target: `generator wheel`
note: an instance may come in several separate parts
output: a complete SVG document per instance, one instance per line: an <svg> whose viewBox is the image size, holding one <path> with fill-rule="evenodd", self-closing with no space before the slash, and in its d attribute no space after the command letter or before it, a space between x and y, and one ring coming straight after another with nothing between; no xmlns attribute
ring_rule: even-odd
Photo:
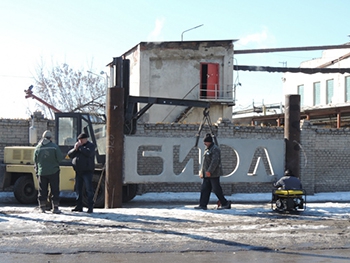
<svg viewBox="0 0 350 263"><path fill-rule="evenodd" d="M35 188L34 184L33 179L31 176L27 175L25 176L20 176L16 181L14 185L14 195L17 200L21 203L25 204L29 204L36 203L37 201L38 192Z"/></svg>

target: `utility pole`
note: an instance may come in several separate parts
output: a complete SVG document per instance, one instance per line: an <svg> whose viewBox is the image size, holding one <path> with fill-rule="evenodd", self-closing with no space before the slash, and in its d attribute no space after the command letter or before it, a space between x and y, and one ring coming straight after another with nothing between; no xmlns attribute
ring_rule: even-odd
<svg viewBox="0 0 350 263"><path fill-rule="evenodd" d="M283 67L287 67L287 61L282 61L284 62L278 62L281 63Z"/></svg>
<svg viewBox="0 0 350 263"><path fill-rule="evenodd" d="M285 170L290 169L297 178L300 174L300 130L300 95L286 95L285 100L285 125L284 129L285 145Z"/></svg>
<svg viewBox="0 0 350 263"><path fill-rule="evenodd" d="M105 192L105 208L122 208L123 175L124 143L124 124L125 108L124 101L125 85L128 85L129 81L129 61L125 61L120 57L114 58L113 63L116 67L115 84L116 86L108 88L107 105L107 130L106 169Z"/></svg>

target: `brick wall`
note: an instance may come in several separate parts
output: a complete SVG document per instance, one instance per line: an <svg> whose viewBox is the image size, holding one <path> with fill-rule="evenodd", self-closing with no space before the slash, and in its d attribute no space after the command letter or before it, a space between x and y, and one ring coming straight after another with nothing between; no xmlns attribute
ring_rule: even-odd
<svg viewBox="0 0 350 263"><path fill-rule="evenodd" d="M301 129L300 174L303 185L309 195L319 192L349 191L350 187L349 173L350 169L350 129L321 129L313 126L306 121L301 123ZM273 127L250 127L236 126L228 120L220 120L214 130L220 143L220 138L231 137L246 139L252 138L267 139L284 139L284 132L283 128ZM0 119L0 159L3 160L3 148L6 146L12 146L29 145L29 128L31 125L31 120L20 120ZM163 138L182 135L180 137L192 137L195 143L195 136L198 130L199 124L138 124L137 133L138 135ZM147 192L159 192L170 191L174 192L189 191L194 192L199 191L201 183L179 184L156 183L143 185L139 187L139 194ZM271 183L235 183L233 184L223 184L224 194L240 193L271 192ZM42 115L38 114L35 117L35 126L37 129L38 141L42 133L47 129L54 131L54 121L45 119ZM222 147L222 155L232 155L229 149ZM224 169L232 170L232 163L223 163ZM148 166L141 163L137 170L142 174L143 168ZM208 127L204 127L201 137L209 131ZM227 160L234 161L233 155ZM201 138L199 143L203 143Z"/></svg>
<svg viewBox="0 0 350 263"><path fill-rule="evenodd" d="M26 119L0 119L0 160L3 160L4 156L4 147L9 146L30 146L29 141L29 129L32 125L32 120L30 119L24 120ZM39 141L43 132L48 129L54 133L55 124L53 120L49 120L43 117L43 115L39 112L34 113L34 125L37 131L37 140Z"/></svg>
<svg viewBox="0 0 350 263"><path fill-rule="evenodd" d="M300 165L302 182L308 193L326 192L345 191L349 191L350 187L350 182L349 178L350 172L350 128L336 129L321 129L313 126L308 122L305 121L302 125L301 140L302 149L301 150L301 161Z"/></svg>

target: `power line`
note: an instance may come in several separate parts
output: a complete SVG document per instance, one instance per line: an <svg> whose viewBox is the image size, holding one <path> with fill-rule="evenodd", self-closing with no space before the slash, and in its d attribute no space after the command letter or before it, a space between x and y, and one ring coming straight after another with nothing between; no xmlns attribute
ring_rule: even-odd
<svg viewBox="0 0 350 263"><path fill-rule="evenodd" d="M13 78L35 78L33 77L25 76L21 76L7 75L0 75L0 77Z"/></svg>

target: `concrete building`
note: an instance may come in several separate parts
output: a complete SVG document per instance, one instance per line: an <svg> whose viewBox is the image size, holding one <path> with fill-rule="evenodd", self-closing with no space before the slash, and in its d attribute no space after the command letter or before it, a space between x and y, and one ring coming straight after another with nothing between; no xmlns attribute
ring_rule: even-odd
<svg viewBox="0 0 350 263"><path fill-rule="evenodd" d="M350 73L343 69L350 69L350 45L348 49L331 49L323 51L322 56L311 60L302 62L299 68L306 68L315 69L320 68L339 69L338 73L318 73L312 74L288 72L283 74L283 92L285 95L294 94L300 94L301 119L305 119L310 121L314 125L327 128L350 127ZM263 110L259 111L259 107L253 107L250 111L250 116L241 115L248 112L234 112L234 120L236 124L264 125L278 126L283 125L284 112L268 114L262 114Z"/></svg>
<svg viewBox="0 0 350 263"><path fill-rule="evenodd" d="M191 41L169 42L141 42L122 55L126 59L130 59L130 95L135 96L142 96L196 100L204 100L210 102L210 115L213 122L220 118L226 118L231 119L232 111L232 107L235 103L234 87L233 82L233 43L236 40L220 40L218 41ZM199 108L190 108L182 106L154 105L141 117L141 122L146 122L155 123L159 122L170 123L176 122L185 123L197 123L201 121L203 117L203 109Z"/></svg>
<svg viewBox="0 0 350 263"><path fill-rule="evenodd" d="M350 105L350 74L332 73L324 74L318 73L314 74L292 73L285 73L283 78L284 82L283 86L284 94L300 94L301 110L326 108ZM350 49L337 49L335 50L326 50L322 52L322 57L300 63L301 68L350 68Z"/></svg>

